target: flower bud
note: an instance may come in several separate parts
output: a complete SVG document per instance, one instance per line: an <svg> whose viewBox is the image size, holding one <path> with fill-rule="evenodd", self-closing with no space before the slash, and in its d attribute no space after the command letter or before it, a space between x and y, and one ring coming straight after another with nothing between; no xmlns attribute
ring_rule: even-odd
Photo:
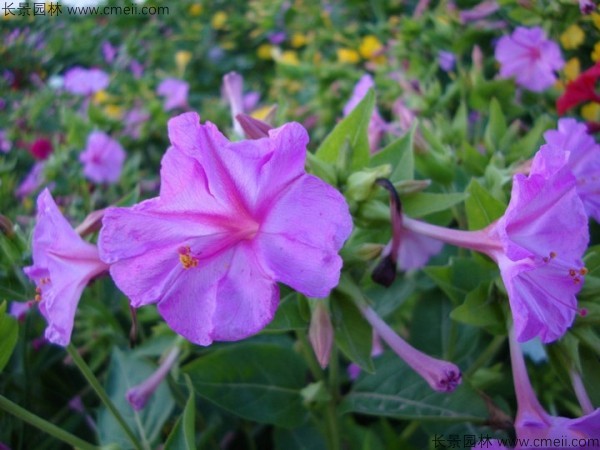
<svg viewBox="0 0 600 450"><path fill-rule="evenodd" d="M378 178L387 177L391 174L391 165L387 164L372 168L368 168L352 174L348 177L346 193L349 200L353 200L358 202L366 200L371 194L373 190L375 182Z"/></svg>
<svg viewBox="0 0 600 450"><path fill-rule="evenodd" d="M316 357L321 367L324 368L328 366L333 343L334 333L327 307L323 301L318 301L313 309L309 329L309 339L312 345Z"/></svg>

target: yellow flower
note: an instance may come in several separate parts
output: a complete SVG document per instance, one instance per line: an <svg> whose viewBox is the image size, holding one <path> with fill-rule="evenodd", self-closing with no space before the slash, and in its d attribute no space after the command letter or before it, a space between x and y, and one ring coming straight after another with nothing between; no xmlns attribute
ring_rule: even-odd
<svg viewBox="0 0 600 450"><path fill-rule="evenodd" d="M278 59L278 62L289 65L292 65L296 66L300 64L300 63L297 52L292 50L287 50L282 52Z"/></svg>
<svg viewBox="0 0 600 450"><path fill-rule="evenodd" d="M600 121L600 104L596 103L588 103L581 108L581 114L583 118L587 121Z"/></svg>
<svg viewBox="0 0 600 450"><path fill-rule="evenodd" d="M600 29L600 14L599 14L595 12L591 14L591 18L595 26Z"/></svg>
<svg viewBox="0 0 600 450"><path fill-rule="evenodd" d="M181 50L176 52L175 56L175 60L178 72L181 76L182 76L185 71L186 68L192 57L192 53L189 51L183 50Z"/></svg>
<svg viewBox="0 0 600 450"><path fill-rule="evenodd" d="M123 113L123 112L122 108L117 105L112 104L108 104L104 109L106 116L112 119L117 120L121 118Z"/></svg>
<svg viewBox="0 0 600 450"><path fill-rule="evenodd" d="M591 54L591 58L594 62L598 62L600 59L600 42L599 42L597 43L596 43L593 50Z"/></svg>
<svg viewBox="0 0 600 450"><path fill-rule="evenodd" d="M196 4L198 3L190 5L189 10L189 14L192 16L200 16L203 10L203 6L200 4Z"/></svg>
<svg viewBox="0 0 600 450"><path fill-rule="evenodd" d="M109 94L107 94L105 90L101 90L99 91L98 91L93 95L92 100L94 104L102 104L108 102L111 98Z"/></svg>
<svg viewBox="0 0 600 450"><path fill-rule="evenodd" d="M385 56L381 54L384 48L383 44L379 41L377 37L372 35L368 35L363 38L360 45L358 50L360 54L364 59L368 59L378 63L385 62Z"/></svg>
<svg viewBox="0 0 600 450"><path fill-rule="evenodd" d="M272 54L273 46L269 44L261 44L257 49L257 55L259 59L268 60L272 59Z"/></svg>
<svg viewBox="0 0 600 450"><path fill-rule="evenodd" d="M358 52L352 49L342 48L337 49L337 57L339 62L343 63L347 63L354 64L360 62L360 56Z"/></svg>
<svg viewBox="0 0 600 450"><path fill-rule="evenodd" d="M580 61L576 57L569 59L564 68L565 77L567 81L571 81L578 77L580 73Z"/></svg>
<svg viewBox="0 0 600 450"><path fill-rule="evenodd" d="M268 116L272 109L272 107L270 106L262 106L255 110L251 113L251 117L252 117L259 120L266 120L267 116Z"/></svg>
<svg viewBox="0 0 600 450"><path fill-rule="evenodd" d="M582 29L577 25L573 24L566 29L560 36L560 41L564 49L575 49L581 45L584 41L585 35Z"/></svg>
<svg viewBox="0 0 600 450"><path fill-rule="evenodd" d="M235 42L230 40L225 41L221 42L221 48L225 50L233 50L235 47Z"/></svg>
<svg viewBox="0 0 600 450"><path fill-rule="evenodd" d="M297 48L304 46L308 41L307 37L304 34L300 33L294 33L291 38L291 43L292 47Z"/></svg>
<svg viewBox="0 0 600 450"><path fill-rule="evenodd" d="M228 16L225 12L221 11L217 11L213 16L211 20L211 24L213 28L217 30L221 30L225 28L227 20L228 20Z"/></svg>

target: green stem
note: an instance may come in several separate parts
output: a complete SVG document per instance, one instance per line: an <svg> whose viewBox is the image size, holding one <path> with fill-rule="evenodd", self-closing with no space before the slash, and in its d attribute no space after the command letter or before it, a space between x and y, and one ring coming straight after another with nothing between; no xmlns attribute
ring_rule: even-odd
<svg viewBox="0 0 600 450"><path fill-rule="evenodd" d="M329 437L330 450L340 450L341 446L338 416L336 409L340 394L339 391L339 363L337 351L337 347L333 345L330 358L329 367L329 391L331 395L331 399L328 403L326 412L327 430Z"/></svg>
<svg viewBox="0 0 600 450"><path fill-rule="evenodd" d="M324 380L324 373L319 364L315 356L311 345L303 331L297 331L296 336L300 344L301 351L308 365L310 371L313 376L316 380Z"/></svg>
<svg viewBox="0 0 600 450"><path fill-rule="evenodd" d="M340 438L339 431L337 414L335 405L333 400L327 404L326 413L326 424L329 446L329 450L340 450Z"/></svg>
<svg viewBox="0 0 600 450"><path fill-rule="evenodd" d="M97 450L100 448L93 445L64 430L34 414L14 403L0 394L0 408L46 433L80 450Z"/></svg>
<svg viewBox="0 0 600 450"><path fill-rule="evenodd" d="M69 344L66 348L70 356L90 385L104 404L110 411L132 443L137 450L143 450L136 437L118 410L108 396L96 377L72 344Z"/></svg>
<svg viewBox="0 0 600 450"><path fill-rule="evenodd" d="M490 343L469 368L464 374L464 378L467 378L473 375L477 370L491 359L504 343L506 336L495 336Z"/></svg>

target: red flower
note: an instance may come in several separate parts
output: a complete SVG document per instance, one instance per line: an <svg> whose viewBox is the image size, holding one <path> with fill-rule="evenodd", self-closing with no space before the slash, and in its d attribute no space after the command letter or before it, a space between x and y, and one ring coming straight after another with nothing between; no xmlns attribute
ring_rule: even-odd
<svg viewBox="0 0 600 450"><path fill-rule="evenodd" d="M33 156L35 158L39 160L46 160L53 151L53 147L52 144L49 140L44 138L40 138L35 141L30 148L30 152Z"/></svg>
<svg viewBox="0 0 600 450"><path fill-rule="evenodd" d="M594 66L580 74L575 80L567 84L565 91L557 101L557 109L559 114L562 115L568 110L584 102L592 101L600 103L600 96L596 91L596 82L600 76L600 62Z"/></svg>

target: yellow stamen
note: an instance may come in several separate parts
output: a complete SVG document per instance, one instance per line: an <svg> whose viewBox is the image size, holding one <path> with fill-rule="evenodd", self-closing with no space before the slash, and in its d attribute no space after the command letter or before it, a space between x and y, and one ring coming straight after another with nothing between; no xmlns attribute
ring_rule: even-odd
<svg viewBox="0 0 600 450"><path fill-rule="evenodd" d="M188 270L187 269L198 266L198 259L190 254L191 250L189 246L179 248L179 259L184 269Z"/></svg>

